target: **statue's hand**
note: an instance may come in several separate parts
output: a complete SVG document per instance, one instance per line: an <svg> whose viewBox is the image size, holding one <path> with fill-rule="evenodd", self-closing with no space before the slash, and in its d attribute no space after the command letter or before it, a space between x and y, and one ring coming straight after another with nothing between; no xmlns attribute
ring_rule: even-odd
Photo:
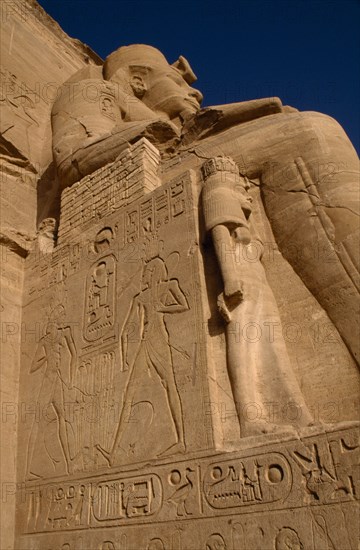
<svg viewBox="0 0 360 550"><path fill-rule="evenodd" d="M224 292L219 295L217 301L218 310L226 322L229 323L231 320L231 314L232 310L236 308L243 301L243 297L242 282L240 281L236 284L231 284L225 285Z"/></svg>
<svg viewBox="0 0 360 550"><path fill-rule="evenodd" d="M154 137L156 141L162 143L180 136L180 131L175 124L174 124L169 120L160 120L162 119L154 121L150 121L146 128L145 132L150 135Z"/></svg>
<svg viewBox="0 0 360 550"><path fill-rule="evenodd" d="M231 321L231 314L226 304L224 294L222 293L218 296L217 303L217 304L219 312L227 324Z"/></svg>
<svg viewBox="0 0 360 550"><path fill-rule="evenodd" d="M283 112L283 108L281 100L275 96L270 98L266 98L216 106L212 106L201 109L193 118L186 121L183 128L183 144L186 145L197 139L203 139L212 134L218 132L228 129L239 124L245 123L263 117Z"/></svg>
<svg viewBox="0 0 360 550"><path fill-rule="evenodd" d="M242 226L238 227L234 230L234 235L235 241L244 245L246 245L250 244L251 240L251 236L248 227Z"/></svg>

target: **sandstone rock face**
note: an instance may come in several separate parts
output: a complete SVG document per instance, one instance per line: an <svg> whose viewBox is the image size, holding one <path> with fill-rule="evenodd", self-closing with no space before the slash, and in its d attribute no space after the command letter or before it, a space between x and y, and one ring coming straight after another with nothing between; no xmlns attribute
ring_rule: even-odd
<svg viewBox="0 0 360 550"><path fill-rule="evenodd" d="M54 248L53 220L44 221L37 244L27 258L22 321L35 331L22 345L20 400L29 412L20 427L18 473L23 484L19 495L17 548L173 548L265 548L280 547L289 539L295 548L355 547L356 533L350 524L358 492L355 467L358 459L357 428L357 367L339 336L328 345L316 331L331 326L326 314L276 248L265 261L271 233L257 187L240 177L234 160L215 156L199 168L186 169L177 175L161 173L161 154L143 137L110 163L63 190L57 243ZM331 359L342 367L328 372Z"/></svg>
<svg viewBox="0 0 360 550"><path fill-rule="evenodd" d="M3 546L27 549L203 550L356 548L357 528L353 521L359 495L358 462L358 279L357 156L342 129L329 117L316 113L301 113L273 98L201 109L202 94L191 86L196 78L184 56L171 65L155 47L140 45L122 47L102 62L39 14L22 23L25 46L31 25L45 27L42 36L37 32L21 55L43 41L60 41L62 54L54 44L41 68L61 86L49 106L38 107L39 127L31 125L33 151L26 149L25 132L4 128L8 172L14 178L21 157L32 167L38 161L36 205L10 226L3 243L11 248L12 271L19 279L15 302L4 317L13 377L4 372L12 398L21 404L19 423L8 429L18 441L17 455L6 464L16 463L17 475L6 473L17 484L16 539L12 545L11 519L15 517L14 498L4 511L10 527ZM38 7L27 3L30 14ZM22 322L22 336L15 329Z"/></svg>
<svg viewBox="0 0 360 550"><path fill-rule="evenodd" d="M27 0L1 2L0 10L1 28L1 61L0 136L1 159L0 175L1 194L0 214L1 282L2 349L3 353L1 387L1 398L4 414L2 426L1 449L1 474L4 490L1 521L1 548L13 548L16 482L16 451L17 427L21 406L18 400L21 333L29 328L23 325L21 317L24 264L37 232L37 221L41 221L54 207L54 198L57 193L56 172L54 168L51 145L52 137L50 112L55 98L63 82L82 67L100 63L100 59L89 49L78 42L69 38L35 1Z"/></svg>

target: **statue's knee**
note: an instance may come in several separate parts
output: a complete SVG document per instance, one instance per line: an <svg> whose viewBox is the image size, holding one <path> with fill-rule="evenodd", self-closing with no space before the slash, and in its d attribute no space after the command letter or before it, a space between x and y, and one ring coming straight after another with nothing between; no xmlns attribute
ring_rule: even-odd
<svg viewBox="0 0 360 550"><path fill-rule="evenodd" d="M297 159L301 159L315 182L322 180L324 175L329 174L325 182L332 185L331 175L335 170L339 177L339 181L344 178L339 175L345 172L353 172L358 170L358 156L346 133L335 119L325 114L314 112L302 112L288 115L283 131L288 137L283 156L279 161L292 166L297 163Z"/></svg>
<svg viewBox="0 0 360 550"><path fill-rule="evenodd" d="M311 133L325 152L330 153L330 150L336 154L339 147L341 149L345 147L353 151L354 149L347 135L340 124L335 119L328 115L321 113L311 111L299 113L302 127L307 133Z"/></svg>

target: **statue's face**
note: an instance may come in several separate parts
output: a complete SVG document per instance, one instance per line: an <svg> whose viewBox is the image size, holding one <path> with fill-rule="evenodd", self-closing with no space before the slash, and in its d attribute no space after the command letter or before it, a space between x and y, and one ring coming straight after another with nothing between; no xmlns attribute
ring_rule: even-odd
<svg viewBox="0 0 360 550"><path fill-rule="evenodd" d="M151 109L156 112L165 114L172 120L179 117L184 120L199 110L201 102L203 98L202 93L188 85L178 70L172 66L152 68L148 77L148 84L147 89L141 100Z"/></svg>

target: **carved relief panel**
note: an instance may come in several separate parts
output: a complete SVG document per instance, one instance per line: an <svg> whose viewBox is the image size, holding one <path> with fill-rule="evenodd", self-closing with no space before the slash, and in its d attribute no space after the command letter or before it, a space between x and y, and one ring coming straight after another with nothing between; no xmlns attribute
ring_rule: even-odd
<svg viewBox="0 0 360 550"><path fill-rule="evenodd" d="M27 480L33 480L95 471L150 458L180 454L191 450L208 448L211 437L211 426L200 432L196 427L198 423L205 424L206 409L202 403L195 411L191 403L207 393L205 361L198 343L204 340L201 334L204 327L194 291L198 286L199 272L199 258L194 251L197 221L192 208L194 190L192 176L190 172L145 196L91 228L83 231L76 242L64 242L50 254L34 253L29 261L30 269L26 287L27 305L24 315L24 402L29 410L34 409L33 419L28 412L23 428L28 440L26 461L21 466ZM174 481L173 490L180 488ZM182 484L186 473L181 472Z"/></svg>

